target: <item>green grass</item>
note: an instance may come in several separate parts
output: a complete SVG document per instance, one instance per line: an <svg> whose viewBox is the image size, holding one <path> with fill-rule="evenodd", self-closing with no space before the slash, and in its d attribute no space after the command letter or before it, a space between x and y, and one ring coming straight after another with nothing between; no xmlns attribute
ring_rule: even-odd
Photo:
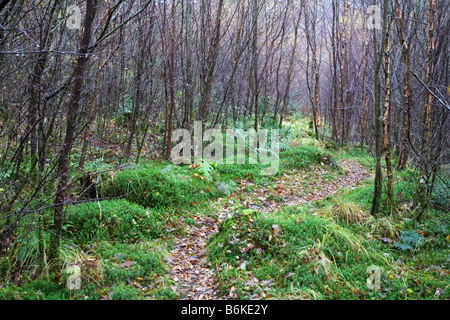
<svg viewBox="0 0 450 320"><path fill-rule="evenodd" d="M101 193L113 197L125 197L126 200L136 203L144 207L149 208L164 209L181 207L188 208L200 202L213 198L218 194L214 184L199 174L198 170L190 169L187 167L180 167L166 163L164 164L152 164L128 169L118 172Z"/></svg>
<svg viewBox="0 0 450 320"><path fill-rule="evenodd" d="M442 228L438 231L432 226L423 243L412 251L402 251L395 248L395 242L385 243L380 239L393 235L381 233L393 225L387 218L388 227L370 218L363 224L353 224L319 214L312 215L317 208L313 207L299 211L291 209L267 216L255 213L251 214L238 213L223 222L219 232L211 239L208 249L209 258L218 271L218 279L223 293L230 292L232 286L237 288L238 298L249 299L255 295L282 299L297 298L346 299L435 299L438 291L440 299L450 297L448 273L448 230ZM367 268L373 265L380 267L382 271L382 292L367 289Z"/></svg>
<svg viewBox="0 0 450 320"><path fill-rule="evenodd" d="M336 158L339 159L353 159L357 161L362 165L367 168L372 170L375 169L375 162L373 156L365 151L363 151L359 148L351 148L347 147L342 150L336 152Z"/></svg>
<svg viewBox="0 0 450 320"><path fill-rule="evenodd" d="M282 296L293 290L303 290L304 288L319 289L319 293L331 299L341 298L340 293L345 292L347 287L365 287L367 267L374 264L390 268L378 244L365 239L355 233L341 227L332 220L325 218L294 210L288 210L266 217L260 214L238 214L223 222L219 233L211 239L208 252L212 262L220 272L220 281L223 292L227 292L231 285L245 286L251 277L247 269L257 278L260 283L269 280L271 284L265 295ZM261 288L255 286L242 291L239 297L246 299L255 294L263 294ZM326 286L332 290L325 292L320 289ZM368 293L367 298L375 296ZM241 267L245 261L245 270Z"/></svg>
<svg viewBox="0 0 450 320"><path fill-rule="evenodd" d="M314 146L302 145L280 153L280 157L282 165L284 171L295 169L299 169L306 168L312 165L322 163L330 165L334 164L331 154L325 151Z"/></svg>
<svg viewBox="0 0 450 320"><path fill-rule="evenodd" d="M132 242L136 242L143 239L155 239L160 237L164 230L164 224L166 217L160 212L150 209L146 209L138 205L122 199L118 200L84 203L73 207L69 207L66 214L65 229L66 231L64 236L71 239L76 243L81 245L99 241L124 242L128 243Z"/></svg>

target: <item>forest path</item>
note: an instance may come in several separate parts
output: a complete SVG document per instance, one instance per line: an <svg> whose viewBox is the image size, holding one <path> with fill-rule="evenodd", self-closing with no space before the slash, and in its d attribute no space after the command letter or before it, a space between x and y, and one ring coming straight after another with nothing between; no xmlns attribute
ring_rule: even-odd
<svg viewBox="0 0 450 320"><path fill-rule="evenodd" d="M245 198L242 206L267 214L277 211L286 206L295 206L307 202L319 200L335 193L343 188L357 185L371 175L366 168L354 160L343 159L338 162L345 173L338 177L329 174L330 170L322 166L313 166L307 169L299 170L294 170L288 174L284 174L267 187L255 188L252 193L245 192L246 186L252 183L242 180L235 193ZM219 294L219 289L216 284L214 270L206 257L207 244L209 237L218 230L218 226L226 218L230 209L223 206L223 201L210 202L210 209L219 211L215 220L211 215L203 215L199 213L193 218L196 223L189 227L187 235L178 239L174 248L170 253L171 274L170 278L179 284L173 289L183 300L224 300L233 298L229 294L225 296ZM273 200L278 197L278 201Z"/></svg>

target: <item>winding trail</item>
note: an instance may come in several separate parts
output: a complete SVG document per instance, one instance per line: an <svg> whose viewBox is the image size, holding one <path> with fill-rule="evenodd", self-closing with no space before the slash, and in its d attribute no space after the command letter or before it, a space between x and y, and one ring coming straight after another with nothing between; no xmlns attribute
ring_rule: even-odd
<svg viewBox="0 0 450 320"><path fill-rule="evenodd" d="M228 295L221 295L216 284L214 271L207 258L206 253L207 241L212 234L218 231L218 226L227 216L228 209L217 207L221 200L210 202L210 210L219 210L217 219L198 213L194 218L195 224L188 229L188 234L181 238L177 239L175 247L170 253L169 262L171 266L171 273L170 278L178 284L174 290L182 300L226 300L232 298ZM273 183L272 196L282 197L283 202L276 202L270 199L267 189L255 191L261 195L258 205L250 203L249 208L268 214L275 212L286 206L295 206L306 202L315 201L334 194L341 189L348 187L353 188L371 175L365 168L354 160L342 159L339 163L346 173L337 179L329 179L326 174L329 170L320 166L316 166L303 170L294 170L288 174L284 174ZM245 187L248 182L242 180L241 187L237 188L236 193L245 193ZM250 200L255 193L246 194ZM307 185L303 182L307 179L312 182Z"/></svg>

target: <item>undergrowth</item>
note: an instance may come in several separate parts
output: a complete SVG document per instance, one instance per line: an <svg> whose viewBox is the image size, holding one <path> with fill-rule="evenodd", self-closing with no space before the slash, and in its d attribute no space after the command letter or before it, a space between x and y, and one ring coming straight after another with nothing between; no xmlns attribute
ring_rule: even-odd
<svg viewBox="0 0 450 320"><path fill-rule="evenodd" d="M219 212L210 212L208 201L221 197L230 205L231 216L220 224L219 232L210 237L207 255L216 272L216 279L222 293L240 299L444 299L450 298L449 263L449 231L448 198L445 187L438 182L431 200L432 205L419 223L415 218L414 195L418 173L408 168L395 174L396 206L385 206L376 219L369 214L373 193L373 179L369 179L348 190L344 189L331 196L269 214L260 213L241 204L242 192L250 194L257 188L268 185L281 176L287 179L292 172L318 165L332 179L343 173L338 160L347 159L357 161L368 170L374 169L373 157L360 149L317 141L304 119L288 122L282 133L284 146L280 154L280 169L275 176L260 176L262 165L225 165L206 162L189 166L179 166L162 161L143 161L138 165L129 165L120 170L104 172L96 181L100 197L117 199L90 202L68 207L65 211L63 236L60 253L63 267L61 273L51 273L39 251L41 246L48 247L50 210L44 214L43 232L38 228L21 228L8 255L0 260L0 299L89 299L96 300L177 299L177 294L171 289L173 282L168 277L169 265L167 261L174 237L183 235L184 229L196 223L191 217L199 211L217 218ZM368 269L373 266L381 269L380 291L367 288ZM70 275L67 271L75 267L81 270L81 286L79 290L70 290L67 285ZM86 165L87 172L113 168L98 159ZM313 178L305 173L302 184L308 186ZM248 185L235 192L244 180ZM278 197L273 200L280 204L284 198Z"/></svg>

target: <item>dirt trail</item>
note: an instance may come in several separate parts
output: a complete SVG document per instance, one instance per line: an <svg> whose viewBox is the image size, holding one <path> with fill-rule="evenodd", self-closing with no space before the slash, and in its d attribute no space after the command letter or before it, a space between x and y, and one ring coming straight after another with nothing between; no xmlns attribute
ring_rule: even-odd
<svg viewBox="0 0 450 320"><path fill-rule="evenodd" d="M194 219L196 223L189 231L187 236L178 240L175 247L170 253L171 257L170 262L172 266L172 272L171 279L178 283L178 287L176 290L182 299L189 300L218 300L218 289L215 283L214 271L210 267L206 254L206 247L209 237L216 232L220 222L207 216L203 216L197 215Z"/></svg>
<svg viewBox="0 0 450 320"><path fill-rule="evenodd" d="M198 215L194 217L195 225L188 227L188 233L185 237L178 239L174 248L170 253L171 277L179 286L172 289L178 293L181 299L188 300L218 300L229 299L229 296L219 296L219 290L215 282L214 271L208 261L206 254L207 241L212 234L218 231L218 227L222 220L226 218L226 214L223 210L219 214L217 220L207 216ZM281 203L268 200L264 198L260 199L259 207L249 206L260 212L269 213L279 210L285 206L294 206L306 202L318 200L335 193L343 188L358 184L367 178L370 174L364 167L355 161L345 159L338 161L346 173L338 179L326 179L326 173L330 171L320 166L315 166L305 170L294 171L288 175L284 175L274 182L273 194L284 199ZM308 174L313 176L312 182L305 187L304 179ZM267 190L260 190L261 194L267 195ZM241 191L238 187L237 192L244 192L244 186ZM255 193L247 194L251 198ZM211 208L215 207L212 202Z"/></svg>
<svg viewBox="0 0 450 320"><path fill-rule="evenodd" d="M334 194L344 188L350 189L355 187L361 182L370 176L365 167L355 161L346 159L338 161L345 174L337 177L329 175L329 168L318 165L302 170L297 170L283 175L273 183L274 187L271 195L278 197L281 201L276 201L270 200L271 198L266 196L265 190L260 190L259 194L262 196L258 211L264 213L269 213L278 211L285 207L292 207L305 203L319 200ZM305 180L309 183L305 184Z"/></svg>

